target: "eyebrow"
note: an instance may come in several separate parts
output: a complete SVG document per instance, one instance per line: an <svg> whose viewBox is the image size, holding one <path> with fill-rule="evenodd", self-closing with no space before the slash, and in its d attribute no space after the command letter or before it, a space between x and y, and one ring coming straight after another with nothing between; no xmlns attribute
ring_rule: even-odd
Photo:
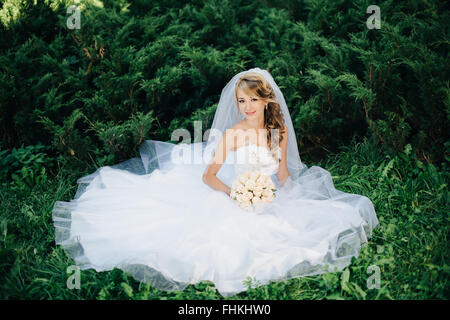
<svg viewBox="0 0 450 320"><path fill-rule="evenodd" d="M239 99L243 99L245 98L239 97L237 98ZM256 97L249 97L252 98L258 98Z"/></svg>

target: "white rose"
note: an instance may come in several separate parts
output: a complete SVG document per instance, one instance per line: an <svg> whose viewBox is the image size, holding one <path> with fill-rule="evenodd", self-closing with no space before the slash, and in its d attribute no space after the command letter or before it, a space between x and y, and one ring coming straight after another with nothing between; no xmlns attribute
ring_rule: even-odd
<svg viewBox="0 0 450 320"><path fill-rule="evenodd" d="M274 196L272 192L272 195L268 196L264 196L260 199L264 202L269 202L273 201L273 200L275 196Z"/></svg>
<svg viewBox="0 0 450 320"><path fill-rule="evenodd" d="M252 203L254 204L261 203L262 201L260 197L259 196L255 196L254 198L253 196Z"/></svg>
<svg viewBox="0 0 450 320"><path fill-rule="evenodd" d="M262 193L263 197L271 197L273 194L273 192L269 189L264 189Z"/></svg>
<svg viewBox="0 0 450 320"><path fill-rule="evenodd" d="M253 188L253 193L257 196L261 196L263 191L263 188L259 186L257 186Z"/></svg>
<svg viewBox="0 0 450 320"><path fill-rule="evenodd" d="M253 190L256 186L256 182L250 179L250 180L247 181L245 185L245 188L248 189Z"/></svg>
<svg viewBox="0 0 450 320"><path fill-rule="evenodd" d="M260 176L257 180L257 184L261 186L264 186L265 181L265 177L264 175L260 175Z"/></svg>
<svg viewBox="0 0 450 320"><path fill-rule="evenodd" d="M240 185L237 190L237 192L241 193L241 194L247 191L247 189L244 185Z"/></svg>
<svg viewBox="0 0 450 320"><path fill-rule="evenodd" d="M241 202L245 202L246 200L243 194L239 194L236 196L236 200L241 203Z"/></svg>
<svg viewBox="0 0 450 320"><path fill-rule="evenodd" d="M253 197L253 193L251 192L245 192L243 195L244 202L245 201L250 201Z"/></svg>

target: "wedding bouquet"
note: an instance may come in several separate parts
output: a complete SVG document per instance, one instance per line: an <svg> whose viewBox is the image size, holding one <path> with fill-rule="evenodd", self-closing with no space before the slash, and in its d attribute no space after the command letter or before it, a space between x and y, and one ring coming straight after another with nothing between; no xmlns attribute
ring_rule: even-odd
<svg viewBox="0 0 450 320"><path fill-rule="evenodd" d="M257 211L257 209L261 209L264 204L274 201L276 188L270 176L262 174L258 171L248 171L239 175L232 185L230 196L242 208L251 211Z"/></svg>

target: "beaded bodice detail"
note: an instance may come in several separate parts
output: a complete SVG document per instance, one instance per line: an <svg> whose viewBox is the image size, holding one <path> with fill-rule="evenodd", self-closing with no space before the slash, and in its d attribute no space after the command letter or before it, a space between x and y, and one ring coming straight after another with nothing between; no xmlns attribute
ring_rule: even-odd
<svg viewBox="0 0 450 320"><path fill-rule="evenodd" d="M274 174L278 171L279 163L281 156L281 148L278 146L274 151L270 151L268 147L264 146L260 146L252 143L247 143L242 146L237 148L235 151L235 172L237 176L244 172L254 170L261 172L263 174L270 176Z"/></svg>

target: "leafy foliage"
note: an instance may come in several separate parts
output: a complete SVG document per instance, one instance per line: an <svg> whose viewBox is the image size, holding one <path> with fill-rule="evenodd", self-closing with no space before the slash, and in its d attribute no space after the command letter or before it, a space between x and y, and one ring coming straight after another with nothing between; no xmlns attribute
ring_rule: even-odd
<svg viewBox="0 0 450 320"><path fill-rule="evenodd" d="M117 268L109 272L82 271L81 290L66 289L67 269L73 262L60 247L55 247L51 211L55 200L72 199L77 179L100 166L110 165L134 156L145 139L169 141L172 131L183 127L193 132L193 120L201 120L204 130L211 125L222 88L234 74L256 66L269 71L282 89L292 117L303 161L309 165L316 163L331 171L338 190L367 195L373 202L381 223L374 236L351 266L341 272L288 280L255 287L252 279L248 279L249 290L230 299L448 299L448 225L448 179L450 102L448 21L449 13L441 0L381 1L381 29L368 30L365 24L369 0L214 1L122 0L81 0L81 29L69 30L66 23L69 0L0 0L0 180L0 297L6 299L222 299L211 282L201 282L178 292L167 293L137 282ZM381 269L381 289L367 288L368 268L373 265Z"/></svg>
<svg viewBox="0 0 450 320"><path fill-rule="evenodd" d="M373 201L380 222L367 246L363 247L359 256L343 272L327 273L322 275L298 278L262 285L250 278L245 282L250 289L227 299L449 299L448 237L449 231L448 170L440 171L433 165L417 159L410 144L398 155L393 157L383 154L376 139L359 142L354 142L324 162L316 163L330 171L338 189L348 192L362 193ZM224 299L217 291L213 283L205 281L190 285L184 291L166 292L137 281L117 268L104 273L90 269L81 271L81 289L67 289L67 268L74 263L60 246L54 246L54 232L52 224L51 209L56 200L73 198L75 180L83 173L66 165L61 167L58 176L52 179L41 180L25 192L14 191L16 181L4 183L0 190L0 261L0 298L5 299L203 299ZM380 268L380 289L368 287L371 265Z"/></svg>
<svg viewBox="0 0 450 320"><path fill-rule="evenodd" d="M397 154L409 143L415 146L418 158L436 163L448 159L449 135L449 120L448 13L441 1L380 2L382 24L380 29L369 30L366 26L368 0L346 1L301 0L293 1L197 1L193 3L160 1L88 0L80 4L81 29L69 30L66 24L69 1L30 1L6 0L0 12L1 27L0 56L0 131L7 148L40 143L53 146L55 154L62 152L69 160L92 161L98 148L103 148L105 142L89 135L90 126L87 120L77 122L77 130L73 129L70 140L61 129L67 118L81 113L93 123L116 124L124 123L139 112L153 116L145 126L150 128L143 138L169 141L172 131L180 126L193 130L192 121L207 110L203 128L209 128L221 88L234 74L254 66L269 70L282 89L293 118L301 152L308 160L323 157L325 151L335 151L354 137L374 135L386 147ZM122 159L138 148L117 145L114 162ZM42 119L53 122L55 126L45 126ZM116 143L130 143L125 139Z"/></svg>

